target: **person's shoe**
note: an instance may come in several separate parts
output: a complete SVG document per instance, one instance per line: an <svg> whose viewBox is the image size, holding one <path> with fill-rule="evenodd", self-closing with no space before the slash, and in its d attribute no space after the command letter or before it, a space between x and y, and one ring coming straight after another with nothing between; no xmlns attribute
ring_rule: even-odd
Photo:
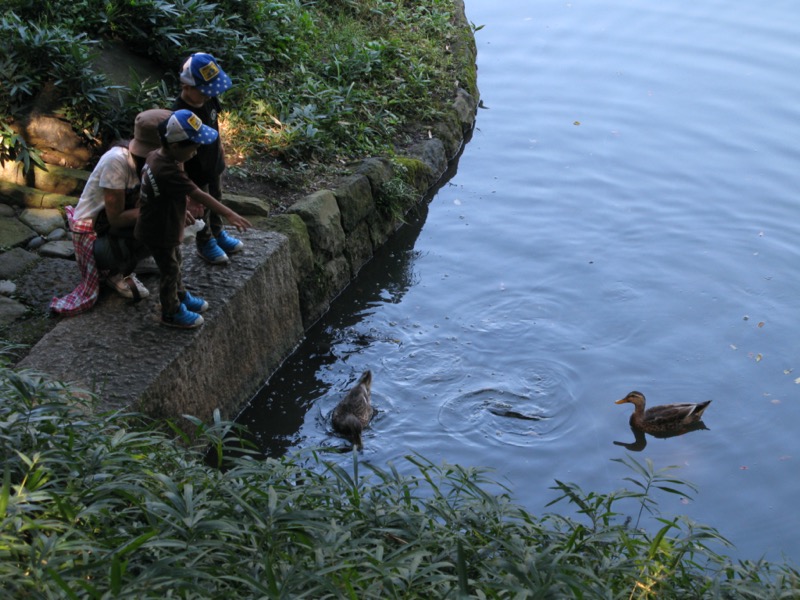
<svg viewBox="0 0 800 600"><path fill-rule="evenodd" d="M185 329L191 329L199 327L204 323L204 318L200 315L187 309L184 303L181 303L177 312L170 315L162 314L161 323L167 326Z"/></svg>
<svg viewBox="0 0 800 600"><path fill-rule="evenodd" d="M134 274L124 277L120 274L116 274L105 279L107 284L120 295L126 298L139 300L140 299L149 297L150 293L144 284L136 278Z"/></svg>
<svg viewBox="0 0 800 600"><path fill-rule="evenodd" d="M226 253L231 254L241 251L244 245L242 241L228 234L226 230L222 230L220 234L215 238L219 247Z"/></svg>
<svg viewBox="0 0 800 600"><path fill-rule="evenodd" d="M220 248L215 238L211 238L201 246L197 246L197 251L200 257L204 259L207 262L213 264L227 264L229 259L225 251Z"/></svg>
<svg viewBox="0 0 800 600"><path fill-rule="evenodd" d="M194 296L187 290L181 301L184 306L190 311L196 313L201 313L208 309L208 303L204 299Z"/></svg>
<svg viewBox="0 0 800 600"><path fill-rule="evenodd" d="M157 264L152 256L147 256L149 257L144 258L137 263L134 269L134 273L141 275L152 274L158 274L159 270Z"/></svg>

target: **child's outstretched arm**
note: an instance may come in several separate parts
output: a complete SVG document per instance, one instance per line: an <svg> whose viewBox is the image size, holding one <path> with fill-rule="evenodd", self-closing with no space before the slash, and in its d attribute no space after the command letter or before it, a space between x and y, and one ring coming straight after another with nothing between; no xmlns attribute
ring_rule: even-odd
<svg viewBox="0 0 800 600"><path fill-rule="evenodd" d="M236 227L238 231L243 231L252 226L249 221L231 209L222 204L212 196L204 192L199 188L189 195L190 198L202 204L214 212L225 218L230 224Z"/></svg>

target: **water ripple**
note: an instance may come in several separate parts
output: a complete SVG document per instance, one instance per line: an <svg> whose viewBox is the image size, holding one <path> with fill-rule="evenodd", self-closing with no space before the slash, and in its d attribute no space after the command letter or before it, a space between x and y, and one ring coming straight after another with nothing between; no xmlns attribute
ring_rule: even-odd
<svg viewBox="0 0 800 600"><path fill-rule="evenodd" d="M496 383L490 386L457 391L442 402L437 418L448 432L466 442L475 445L484 445L487 441L497 445L529 446L553 440L567 435L571 428L571 418L574 412L575 402L573 391L575 376L571 369L565 365L551 361L538 361L527 368L524 375L517 375L513 380Z"/></svg>

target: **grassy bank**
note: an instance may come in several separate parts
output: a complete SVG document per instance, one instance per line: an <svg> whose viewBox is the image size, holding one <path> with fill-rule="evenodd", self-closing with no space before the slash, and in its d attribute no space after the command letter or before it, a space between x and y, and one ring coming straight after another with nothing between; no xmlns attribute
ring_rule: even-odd
<svg viewBox="0 0 800 600"><path fill-rule="evenodd" d="M130 136L135 113L147 108L170 105L178 89L177 74L184 58L193 51L211 51L234 79L235 87L224 95L223 135L234 174L242 178L270 178L273 182L293 179L312 172L340 169L351 160L379 154L391 156L395 149L423 136L445 102L452 101L457 84L474 92L475 78L474 65L458 64L463 54L451 52L454 46L468 42L469 28L455 25L453 0L390 1L386 0L216 0L76 0L68 5L50 0L6 0L0 23L0 52L5 75L0 87L0 159L35 160L36 154L12 128L47 97L48 109L68 120L86 142L99 150L110 138ZM127 89L111 85L97 69L97 56L110 42L119 42L154 63L165 74L162 80L137 80Z"/></svg>
<svg viewBox="0 0 800 600"><path fill-rule="evenodd" d="M800 593L799 573L788 565L731 561L714 551L726 543L717 531L679 517L659 514L656 493L692 494L693 489L670 469L658 470L627 457L632 489L607 493L585 492L563 481L541 492L554 498L553 505L573 518L552 513L537 517L516 505L510 496L482 470L433 464L418 456L408 456L404 465L364 466L354 454L351 467L342 468L313 453L276 461L247 453L230 422L201 427L197 443L190 448L168 429L154 429L136 415L109 414L90 416L93 397L29 373L0 368L0 452L4 466L0 502L0 574L6 596L16 598L400 598L790 598Z"/></svg>

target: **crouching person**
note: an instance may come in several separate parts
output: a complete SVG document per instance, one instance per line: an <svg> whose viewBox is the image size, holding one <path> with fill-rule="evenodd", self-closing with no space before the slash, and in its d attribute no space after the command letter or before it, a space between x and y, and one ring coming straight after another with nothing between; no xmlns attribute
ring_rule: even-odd
<svg viewBox="0 0 800 600"><path fill-rule="evenodd" d="M203 324L203 318L200 314L208 308L208 302L187 292L182 279L182 262L181 245L185 226L194 219L187 211L187 198L202 205L223 217L241 232L251 225L247 220L196 186L182 168L183 163L195 155L199 146L212 143L217 139L217 131L207 126L190 110L182 109L177 111L159 125L161 148L149 154L142 172L142 184L139 215L135 227L135 236L149 249L160 271L159 296L162 314L161 321L164 325L187 329L196 328Z"/></svg>
<svg viewBox="0 0 800 600"><path fill-rule="evenodd" d="M93 307L99 296L99 285L103 281L122 296L137 299L149 296L149 291L136 277L133 271L137 262L149 254L148 248L133 238L133 229L137 219L140 182L139 174L148 153L160 147L157 125L170 115L171 111L155 109L139 113L134 124L134 139L118 143L103 154L90 176L76 206L65 209L75 248L76 262L81 274L81 281L74 291L61 298L53 298L50 304L51 311L64 316L73 316Z"/></svg>

